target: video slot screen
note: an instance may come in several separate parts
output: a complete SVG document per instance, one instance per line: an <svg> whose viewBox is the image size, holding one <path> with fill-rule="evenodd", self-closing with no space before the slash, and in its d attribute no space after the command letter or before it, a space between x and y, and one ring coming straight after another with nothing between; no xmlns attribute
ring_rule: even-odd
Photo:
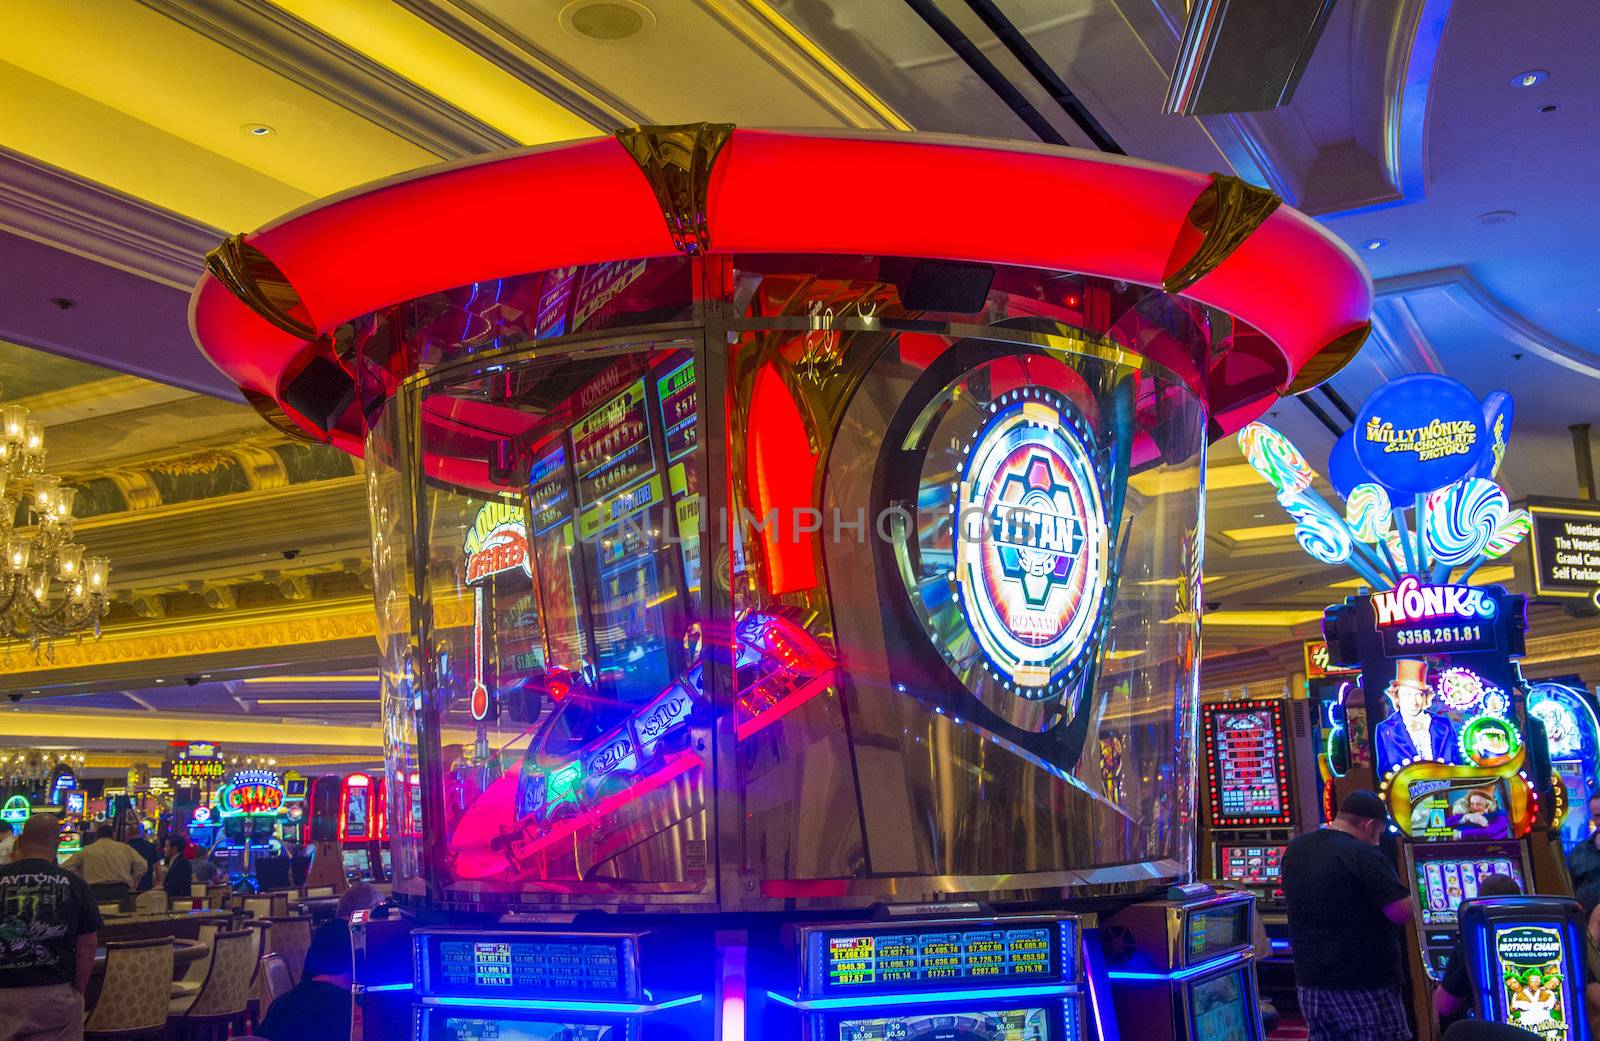
<svg viewBox="0 0 1600 1041"><path fill-rule="evenodd" d="M1048 1008L1018 1008L995 1011L977 1010L920 1010L899 1015L840 1019L832 1036L839 1041L1062 1041L1076 1035L1058 1030L1055 1011Z"/></svg>
<svg viewBox="0 0 1600 1041"><path fill-rule="evenodd" d="M1193 1037L1213 1041L1258 1041L1260 1020L1245 970L1237 970L1196 982L1189 986L1189 1002L1193 1023Z"/></svg>
<svg viewBox="0 0 1600 1041"><path fill-rule="evenodd" d="M625 938L572 936L483 934L474 936L425 936L418 941L428 943L428 991L436 995L523 998L551 995L599 998L624 998L633 996L630 964Z"/></svg>
<svg viewBox="0 0 1600 1041"><path fill-rule="evenodd" d="M1224 845L1220 847L1219 873L1222 880L1250 885L1277 886L1281 884L1281 861L1285 847L1280 845Z"/></svg>
<svg viewBox="0 0 1600 1041"><path fill-rule="evenodd" d="M1250 944L1249 925L1250 903L1241 900L1230 904L1192 911L1186 915L1185 935L1188 960L1192 962L1232 949Z"/></svg>
<svg viewBox="0 0 1600 1041"><path fill-rule="evenodd" d="M466 1016L441 1014L440 1010L430 1008L423 1013L424 1020L416 1034L423 1041L635 1041L638 1029L626 1023L576 1022L560 1019Z"/></svg>
<svg viewBox="0 0 1600 1041"><path fill-rule="evenodd" d="M825 961L824 988L832 992L857 992L874 989L893 990L948 986L956 982L980 982L987 985L1021 982L1036 982L1062 978L1059 927L1055 922L1012 927L1000 923L969 927L938 927L890 931L830 932L822 937Z"/></svg>
<svg viewBox="0 0 1600 1041"><path fill-rule="evenodd" d="M645 383L641 378L579 421L572 429L575 463L579 478L577 491L580 504L589 505L627 487L654 469L655 463L650 436Z"/></svg>
<svg viewBox="0 0 1600 1041"><path fill-rule="evenodd" d="M1478 896L1480 879L1491 874L1510 875L1525 892L1527 888L1518 847L1513 843L1497 843L1469 849L1458 847L1439 856L1418 857L1414 864L1414 880L1423 927L1456 925L1460 903Z"/></svg>
<svg viewBox="0 0 1600 1041"><path fill-rule="evenodd" d="M1232 824L1263 824L1287 822L1290 809L1284 766L1283 734L1278 706L1272 703L1249 707L1207 709L1206 733L1208 762L1207 766L1214 824L1221 826Z"/></svg>

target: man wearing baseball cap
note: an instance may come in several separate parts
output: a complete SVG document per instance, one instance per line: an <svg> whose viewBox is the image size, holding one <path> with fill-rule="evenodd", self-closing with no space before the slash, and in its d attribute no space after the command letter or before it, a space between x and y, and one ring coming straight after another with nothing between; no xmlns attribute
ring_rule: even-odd
<svg viewBox="0 0 1600 1041"><path fill-rule="evenodd" d="M1383 801L1370 790L1355 790L1344 797L1335 820L1323 828L1297 837L1287 846L1282 863L1282 878L1300 1007L1309 1029L1309 1041L1408 1041L1412 1037L1402 992L1402 926L1413 917L1409 891L1376 844L1389 819Z"/></svg>

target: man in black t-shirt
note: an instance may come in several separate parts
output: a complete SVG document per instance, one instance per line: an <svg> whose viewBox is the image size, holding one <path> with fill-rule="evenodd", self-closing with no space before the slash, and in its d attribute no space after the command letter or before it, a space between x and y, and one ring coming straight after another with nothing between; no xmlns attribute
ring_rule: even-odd
<svg viewBox="0 0 1600 1041"><path fill-rule="evenodd" d="M1346 796L1334 821L1322 829L1295 837L1284 852L1281 873L1300 1006L1309 1030L1309 1041L1408 1041L1412 1036L1402 995L1402 926L1413 917L1409 891L1376 845L1388 819L1385 805L1375 793L1360 789Z"/></svg>
<svg viewBox="0 0 1600 1041"><path fill-rule="evenodd" d="M83 1037L83 993L90 977L101 920L90 888L82 878L58 867L56 859L61 827L56 817L39 813L28 820L18 840L13 862L0 866L0 1041L77 1041Z"/></svg>

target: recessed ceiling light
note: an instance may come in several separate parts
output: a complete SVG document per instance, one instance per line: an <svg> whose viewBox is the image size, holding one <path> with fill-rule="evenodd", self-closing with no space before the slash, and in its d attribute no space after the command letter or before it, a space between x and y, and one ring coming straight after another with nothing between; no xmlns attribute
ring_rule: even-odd
<svg viewBox="0 0 1600 1041"><path fill-rule="evenodd" d="M1481 226L1497 225L1507 223L1513 220L1518 216L1516 211L1506 209L1484 212L1472 218L1474 223Z"/></svg>
<svg viewBox="0 0 1600 1041"><path fill-rule="evenodd" d="M254 137L263 137L271 135L275 133L274 127L263 124L252 123L242 125L240 129L242 132Z"/></svg>
<svg viewBox="0 0 1600 1041"><path fill-rule="evenodd" d="M559 20L563 27L573 34L594 41L610 43L632 38L647 32L655 26L655 14L648 8L634 0L575 0L560 11Z"/></svg>
<svg viewBox="0 0 1600 1041"><path fill-rule="evenodd" d="M1534 86L1544 82L1549 79L1549 72L1541 69L1530 69L1517 74L1510 80L1513 86L1525 88Z"/></svg>
<svg viewBox="0 0 1600 1041"><path fill-rule="evenodd" d="M1362 249L1368 251L1376 251L1381 249L1389 244L1388 239L1376 238L1364 241L1361 245Z"/></svg>
<svg viewBox="0 0 1600 1041"><path fill-rule="evenodd" d="M1547 114L1552 113L1558 110L1558 106L1555 104L1547 104L1540 107L1538 110L1541 113Z"/></svg>

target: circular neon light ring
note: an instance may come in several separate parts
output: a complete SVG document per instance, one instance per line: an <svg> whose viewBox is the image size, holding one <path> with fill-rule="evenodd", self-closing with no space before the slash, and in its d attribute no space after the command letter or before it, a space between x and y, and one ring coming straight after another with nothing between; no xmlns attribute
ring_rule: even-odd
<svg viewBox="0 0 1600 1041"><path fill-rule="evenodd" d="M1107 579L1109 558L1104 506L1093 462L1093 435L1072 404L1040 387L1028 387L1008 393L989 405L991 413L966 456L955 502L957 549L952 593L992 672L1024 697L1044 698L1073 677L1092 640Z"/></svg>

